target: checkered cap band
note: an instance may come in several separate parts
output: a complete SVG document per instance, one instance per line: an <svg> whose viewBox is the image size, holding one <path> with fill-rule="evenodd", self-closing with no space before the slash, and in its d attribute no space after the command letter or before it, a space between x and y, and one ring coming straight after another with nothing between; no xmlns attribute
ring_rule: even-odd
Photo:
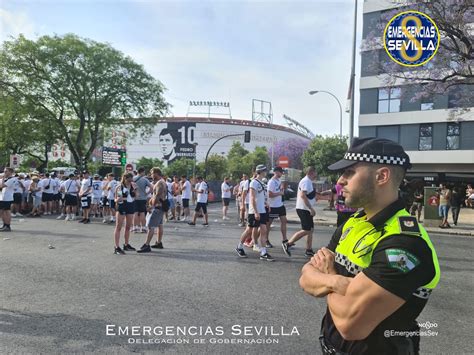
<svg viewBox="0 0 474 355"><path fill-rule="evenodd" d="M363 270L363 268L350 261L345 255L338 253L336 253L335 258L335 262L336 262L346 268L346 270L350 273L354 275L356 275Z"/></svg>
<svg viewBox="0 0 474 355"><path fill-rule="evenodd" d="M426 299L428 299L431 294L432 290L433 289L431 289L420 287L413 293L413 295L419 298Z"/></svg>
<svg viewBox="0 0 474 355"><path fill-rule="evenodd" d="M366 162L380 164L393 165L402 166L406 165L407 161L406 158L390 156L379 155L359 153L347 153L344 155L344 159L347 160Z"/></svg>

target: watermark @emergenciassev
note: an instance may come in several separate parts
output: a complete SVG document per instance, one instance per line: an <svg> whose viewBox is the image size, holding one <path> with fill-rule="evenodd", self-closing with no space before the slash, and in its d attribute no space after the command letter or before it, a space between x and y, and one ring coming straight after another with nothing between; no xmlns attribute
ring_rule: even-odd
<svg viewBox="0 0 474 355"><path fill-rule="evenodd" d="M130 325L122 326L111 324L106 324L106 336L112 336L127 337L127 344L159 344L163 343L170 344L235 344L240 345L275 344L279 344L280 340L286 338L301 335L296 325L291 327L262 325L255 326L235 324L230 326L199 326L195 325L187 326L167 326L163 325L147 326Z"/></svg>
<svg viewBox="0 0 474 355"><path fill-rule="evenodd" d="M418 323L420 329L418 330L409 331L391 330L384 330L384 338L397 337L409 337L418 336L423 337L421 336L429 337L438 336L439 332L436 330L439 325L435 322L426 321L422 323Z"/></svg>

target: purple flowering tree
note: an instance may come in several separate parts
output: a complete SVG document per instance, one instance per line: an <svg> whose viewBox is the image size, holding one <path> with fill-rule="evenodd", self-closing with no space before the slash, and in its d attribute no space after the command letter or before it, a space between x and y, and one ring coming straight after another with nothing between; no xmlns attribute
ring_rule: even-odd
<svg viewBox="0 0 474 355"><path fill-rule="evenodd" d="M371 62L369 69L375 74L383 74L384 80L387 86L415 84L415 89L409 93L412 101L416 101L432 97L437 94L449 93L457 107L473 106L474 98L474 32L471 28L474 24L474 2L470 0L434 0L430 1L422 0L393 0L394 4L401 6L382 13L380 19L371 24L374 30L369 33L362 44L362 51L372 51L365 53ZM431 61L421 67L411 68L405 68L390 60L384 51L382 42L383 32L388 21L395 15L403 10L415 10L425 13L433 19L440 31L441 41L438 51Z"/></svg>
<svg viewBox="0 0 474 355"><path fill-rule="evenodd" d="M280 156L287 156L289 159L290 167L297 169L302 169L303 165L301 159L303 153L309 145L310 141L303 139L286 139L274 143L273 148L270 148L268 153L271 162L272 156L272 149L274 149L273 153L274 165L276 165L277 161Z"/></svg>

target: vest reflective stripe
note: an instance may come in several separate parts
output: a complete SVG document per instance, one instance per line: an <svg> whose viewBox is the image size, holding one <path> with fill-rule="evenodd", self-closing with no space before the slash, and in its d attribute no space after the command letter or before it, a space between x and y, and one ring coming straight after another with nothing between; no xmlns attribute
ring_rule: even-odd
<svg viewBox="0 0 474 355"><path fill-rule="evenodd" d="M336 262L344 267L350 273L354 275L356 275L363 270L363 268L351 262L345 255L338 253L336 253L335 258L335 262Z"/></svg>
<svg viewBox="0 0 474 355"><path fill-rule="evenodd" d="M378 229L371 224L362 213L356 213L345 223L336 251L335 261L344 267L351 274L356 275L364 269L370 266L373 252L380 241L390 236L403 234L417 238L422 237L432 251L433 263L435 267L435 275L429 283L417 289L413 294L414 296L425 299L429 298L431 291L435 288L439 281L440 275L439 265L436 253L427 233L423 226L419 225L420 234L401 232L398 218L404 216L410 216L406 210L402 209L389 218L383 227Z"/></svg>

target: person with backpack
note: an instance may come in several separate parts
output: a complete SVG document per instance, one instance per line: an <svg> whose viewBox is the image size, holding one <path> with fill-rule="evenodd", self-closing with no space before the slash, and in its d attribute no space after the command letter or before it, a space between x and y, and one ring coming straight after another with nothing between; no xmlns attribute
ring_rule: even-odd
<svg viewBox="0 0 474 355"><path fill-rule="evenodd" d="M65 208L65 221L71 221L75 220L75 217L77 205L77 195L80 189L80 187L75 175L74 174L70 174L68 179L62 183L60 187L60 191L64 194Z"/></svg>
<svg viewBox="0 0 474 355"><path fill-rule="evenodd" d="M167 197L168 189L165 181L162 175L161 169L155 167L151 169L151 174L153 181L152 186L153 184L152 196L149 202L149 210L146 217L146 227L148 228L148 232L146 241L139 250L136 251L139 253L144 253L151 252L151 248L159 249L163 249L163 245L162 241L163 235L163 218L169 209L169 202ZM155 232L155 228L157 231L157 240L154 245L150 246L151 241Z"/></svg>
<svg viewBox="0 0 474 355"><path fill-rule="evenodd" d="M135 202L136 186L133 182L133 173L125 173L122 177L121 181L115 189L115 200L117 208L116 211L116 224L114 234L115 247L114 254L119 254L124 255L126 251L135 251L136 249L129 244L130 230L133 223L133 219L135 211ZM122 226L125 220L125 228L123 250L120 246L120 237Z"/></svg>
<svg viewBox="0 0 474 355"><path fill-rule="evenodd" d="M248 224L241 236L238 245L235 249L240 258L246 258L247 256L243 248L245 242L250 235L254 241L254 245L256 246L259 233L260 233L260 248L256 249L260 251L260 260L274 261L273 257L267 252L267 228L266 224L269 218L266 209L266 188L262 181L265 177L267 173L267 168L263 165L258 165L256 168L256 177L250 182L249 191L249 205Z"/></svg>
<svg viewBox="0 0 474 355"><path fill-rule="evenodd" d="M80 193L79 191L80 204L82 208L83 214L83 219L78 222L86 224L90 223L89 215L91 206L92 199L91 198L93 186L93 180L90 176L88 171L83 171L83 178L81 184Z"/></svg>

